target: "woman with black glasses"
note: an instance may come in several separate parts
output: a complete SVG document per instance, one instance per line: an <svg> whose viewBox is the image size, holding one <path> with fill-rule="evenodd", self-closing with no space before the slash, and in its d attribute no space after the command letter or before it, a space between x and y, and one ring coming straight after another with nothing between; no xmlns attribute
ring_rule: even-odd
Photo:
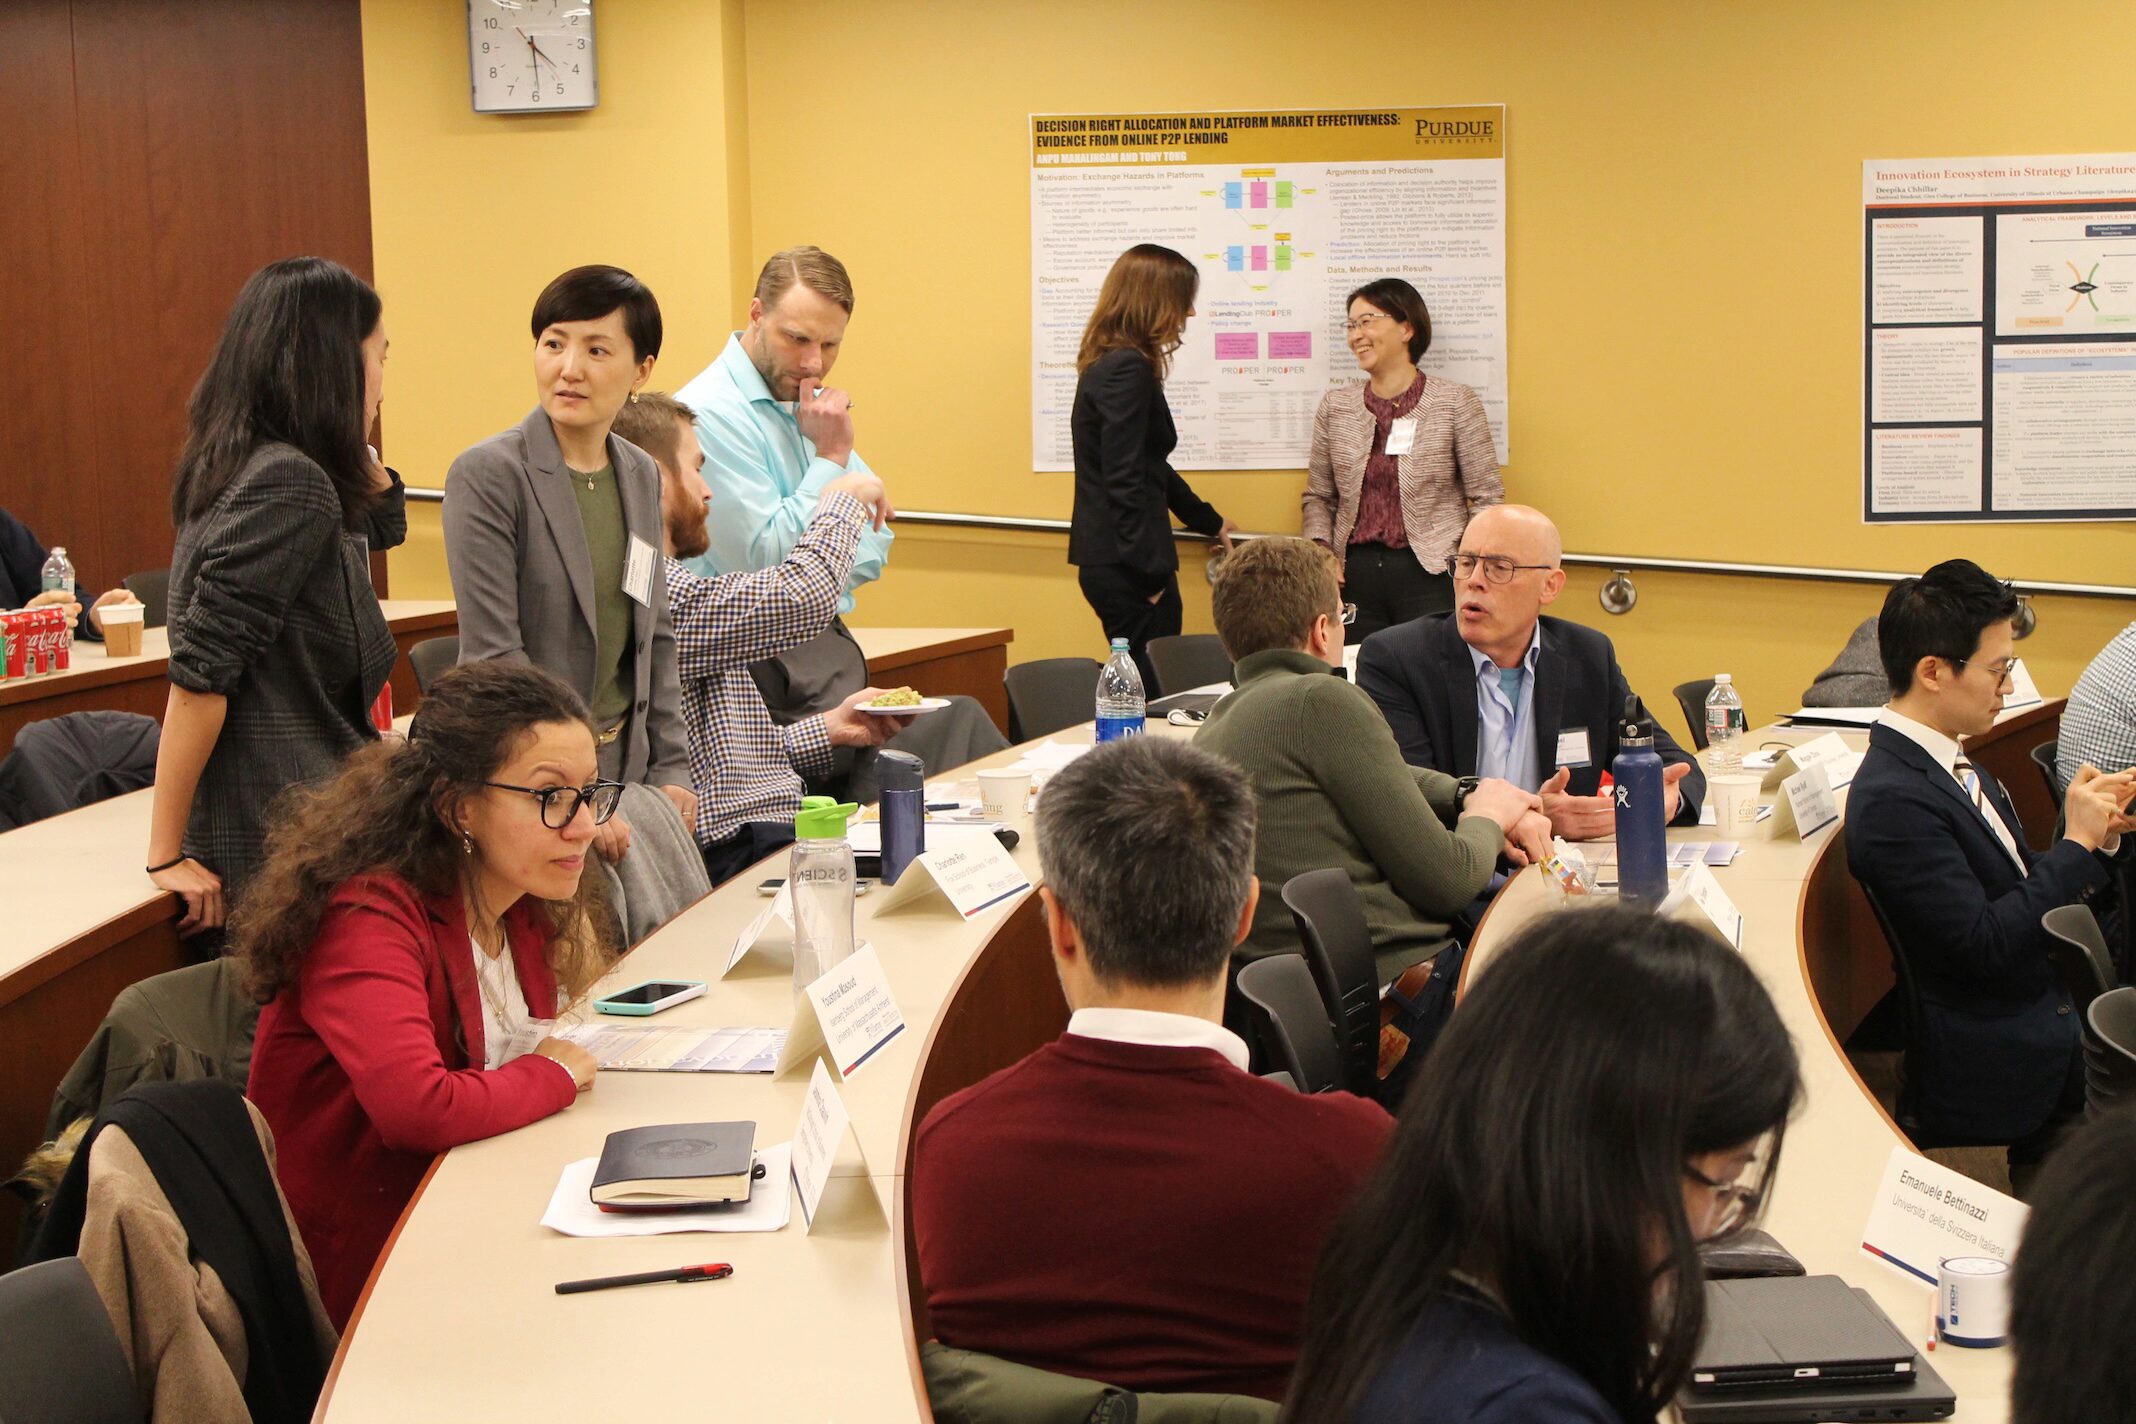
<svg viewBox="0 0 2136 1424"><path fill-rule="evenodd" d="M1282 1418L1286 1424L1422 1424L1624 1424L1655 1419L1688 1376L1702 1328L1704 1299L1698 1245L1755 1222L1800 1085L1796 1053L1767 993L1743 960L1715 936L1638 910L1566 908L1532 925L1480 969L1410 1091L1393 1140L1324 1254L1306 1314L1309 1325Z"/></svg>
<svg viewBox="0 0 2136 1424"><path fill-rule="evenodd" d="M332 781L300 792L269 833L265 862L231 922L233 952L245 958L261 1013L247 1088L278 1140L278 1175L313 1261L328 1315L342 1327L390 1231L436 1152L526 1125L564 1108L593 1083L595 1063L582 1048L550 1035L517 1049L592 986L615 957L591 905L598 879L584 874L595 827L613 814L622 787L598 779L594 732L583 699L550 674L522 663L491 662L454 668L434 684L401 742L361 750Z"/></svg>

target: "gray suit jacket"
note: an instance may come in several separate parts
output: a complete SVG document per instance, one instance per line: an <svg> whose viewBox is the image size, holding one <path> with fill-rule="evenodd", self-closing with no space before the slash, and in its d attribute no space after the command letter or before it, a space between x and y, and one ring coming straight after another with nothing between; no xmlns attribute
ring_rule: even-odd
<svg viewBox="0 0 2136 1424"><path fill-rule="evenodd" d="M590 699L595 678L596 632L592 560L568 472L547 415L537 407L522 424L465 450L449 468L442 519L449 573L458 605L461 662L512 657L550 670ZM629 533L647 541L655 552L650 605L634 605L631 658L635 683L632 713L623 732L623 781L692 786L667 590L657 562L663 535L657 465L643 451L611 434L608 445Z"/></svg>

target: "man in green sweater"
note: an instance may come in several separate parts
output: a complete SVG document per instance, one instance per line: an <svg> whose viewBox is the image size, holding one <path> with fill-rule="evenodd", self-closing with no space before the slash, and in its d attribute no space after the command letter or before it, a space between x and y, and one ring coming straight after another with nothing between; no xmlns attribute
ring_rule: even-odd
<svg viewBox="0 0 2136 1424"><path fill-rule="evenodd" d="M1246 770L1256 790L1260 821L1255 870L1266 889L1238 959L1299 950L1300 944L1279 892L1288 879L1308 871L1339 865L1357 889L1373 942L1380 980L1413 999L1433 977L1451 980L1460 956L1447 954L1450 922L1486 887L1502 854L1518 865L1549 855L1550 834L1538 797L1501 780L1466 781L1406 764L1384 717L1366 693L1332 673L1342 660L1344 609L1332 559L1324 548L1297 538L1264 538L1245 545L1227 559L1212 596L1216 628L1236 666L1237 689L1216 704L1194 740Z"/></svg>

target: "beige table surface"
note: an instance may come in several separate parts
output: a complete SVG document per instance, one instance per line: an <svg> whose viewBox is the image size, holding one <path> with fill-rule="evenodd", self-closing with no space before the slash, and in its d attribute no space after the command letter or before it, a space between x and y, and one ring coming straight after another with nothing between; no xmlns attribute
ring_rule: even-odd
<svg viewBox="0 0 2136 1424"><path fill-rule="evenodd" d="M1859 1082L1818 1012L1804 971L1798 932L1801 891L1817 852L1841 829L1837 823L1804 840L1746 839L1735 862L1713 873L1744 918L1742 952L1771 993L1801 1059L1805 1098L1789 1125L1764 1227L1814 1273L1836 1274L1869 1292L1905 1335L1921 1345L1927 1338L1933 1288L1862 1251L1862 1232L1890 1150L1904 1141ZM2011 1357L2008 1349L1977 1350L1942 1345L1926 1358L1959 1396L1955 1420L1993 1424L2007 1419ZM1476 938L1468 967L1469 982L1488 971L1491 957L1526 921L1564 905L1564 897L1533 868L1510 880ZM1755 729L1744 745L1807 741L1826 729ZM1713 839L1712 827L1670 829L1670 841ZM1866 734L1841 733L1857 749L1866 745Z"/></svg>

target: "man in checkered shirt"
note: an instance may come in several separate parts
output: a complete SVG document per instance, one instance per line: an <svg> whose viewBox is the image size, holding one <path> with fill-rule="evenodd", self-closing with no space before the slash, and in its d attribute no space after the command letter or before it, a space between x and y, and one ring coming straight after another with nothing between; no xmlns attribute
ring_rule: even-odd
<svg viewBox="0 0 2136 1424"><path fill-rule="evenodd" d="M708 577L693 573L676 560L702 554L707 546L709 491L699 472L703 459L689 407L660 392L640 392L623 408L614 432L652 455L661 472L667 583L698 811L695 832L715 887L792 840L805 776L829 771L834 746L878 747L912 720L855 711L883 690L866 687L835 707L782 727L776 724L747 666L818 636L834 617L864 531L881 528L890 511L881 480L866 470L850 472L825 484L814 515L785 561L767 569Z"/></svg>

